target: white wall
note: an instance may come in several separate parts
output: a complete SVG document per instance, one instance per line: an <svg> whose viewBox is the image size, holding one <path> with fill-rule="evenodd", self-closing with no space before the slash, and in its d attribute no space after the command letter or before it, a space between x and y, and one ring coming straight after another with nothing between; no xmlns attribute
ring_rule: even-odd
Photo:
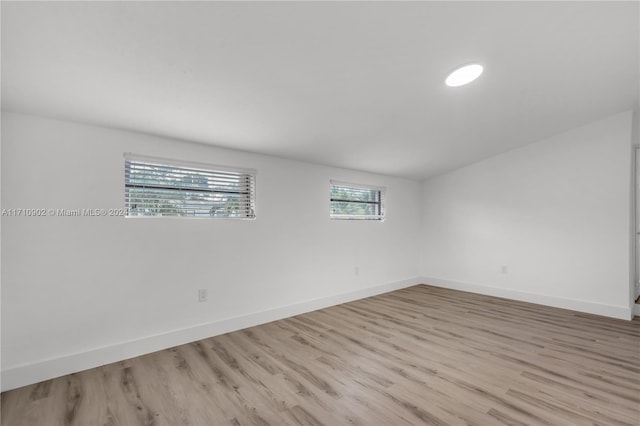
<svg viewBox="0 0 640 426"><path fill-rule="evenodd" d="M126 152L257 169L257 219L253 221L102 217L2 217L2 362L2 390L267 321L422 282L629 319L631 139L631 113L623 113L437 177L420 184L408 180L327 167L133 133L2 112L2 208L118 208L123 206L124 171L122 153ZM383 222L329 221L328 188L330 178L387 187L387 220ZM197 289L208 288L209 302L197 303ZM292 193L300 210L292 212Z"/></svg>
<svg viewBox="0 0 640 426"><path fill-rule="evenodd" d="M216 148L123 131L64 122L5 112L2 116L2 208L118 208L123 206L123 152L127 152L238 167L257 169L257 220L126 219L121 217L2 217L2 389L10 388L273 319L417 283L419 274L416 230L419 226L419 182ZM329 220L329 179L387 187L387 219L383 222ZM197 289L208 288L209 302L198 304Z"/></svg>
<svg viewBox="0 0 640 426"><path fill-rule="evenodd" d="M631 112L625 112L426 181L422 189L423 208L421 246L421 273L427 283L624 318L630 318L629 293L630 254L629 250L630 198ZM507 273L502 273L502 265L507 266Z"/></svg>

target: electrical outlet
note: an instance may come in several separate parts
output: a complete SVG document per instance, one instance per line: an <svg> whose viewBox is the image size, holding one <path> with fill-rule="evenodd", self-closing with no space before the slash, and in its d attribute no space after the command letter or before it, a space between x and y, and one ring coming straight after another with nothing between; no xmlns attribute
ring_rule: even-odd
<svg viewBox="0 0 640 426"><path fill-rule="evenodd" d="M502 265L501 268L501 273L503 274L507 274L508 272L508 266L506 265Z"/></svg>
<svg viewBox="0 0 640 426"><path fill-rule="evenodd" d="M199 289L198 292L198 298L199 302L203 302L207 301L208 295L207 289Z"/></svg>

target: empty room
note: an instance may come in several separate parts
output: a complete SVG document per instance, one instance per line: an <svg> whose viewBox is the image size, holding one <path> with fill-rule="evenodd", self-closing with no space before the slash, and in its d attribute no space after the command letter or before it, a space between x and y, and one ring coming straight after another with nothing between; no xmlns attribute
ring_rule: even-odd
<svg viewBox="0 0 640 426"><path fill-rule="evenodd" d="M640 1L469 1L139 1L1 1L1 19L1 336L1 426L434 425L640 425Z"/></svg>

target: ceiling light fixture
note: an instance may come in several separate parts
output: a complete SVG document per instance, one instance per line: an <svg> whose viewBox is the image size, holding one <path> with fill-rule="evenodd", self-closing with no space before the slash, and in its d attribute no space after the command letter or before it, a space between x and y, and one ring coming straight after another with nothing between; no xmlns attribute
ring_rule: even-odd
<svg viewBox="0 0 640 426"><path fill-rule="evenodd" d="M445 82L447 86L454 87L462 86L471 82L478 78L483 72L483 66L479 64L471 63L460 67L451 72L446 79Z"/></svg>

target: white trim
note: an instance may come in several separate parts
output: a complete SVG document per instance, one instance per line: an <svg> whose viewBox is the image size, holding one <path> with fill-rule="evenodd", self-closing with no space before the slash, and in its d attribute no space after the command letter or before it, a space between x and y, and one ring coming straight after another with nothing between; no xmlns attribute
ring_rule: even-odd
<svg viewBox="0 0 640 426"><path fill-rule="evenodd" d="M626 306L609 305L574 299L570 299L553 296L525 292L470 283L461 282L444 279L429 277L422 277L422 282L427 285L487 295L555 307L621 319L628 320L633 318L630 307Z"/></svg>
<svg viewBox="0 0 640 426"><path fill-rule="evenodd" d="M115 362L214 336L320 309L420 284L422 280L418 277L408 279L298 303L240 316L197 325L128 341L31 363L13 366L3 369L1 375L1 390L5 391L61 376Z"/></svg>
<svg viewBox="0 0 640 426"><path fill-rule="evenodd" d="M229 172L252 175L255 177L258 172L254 169L233 167L227 166L210 164L206 163L188 161L158 157L143 155L127 152L126 151L123 155L126 160L147 162L148 163L167 166L186 167L193 168L205 171L224 172Z"/></svg>
<svg viewBox="0 0 640 426"><path fill-rule="evenodd" d="M638 304L634 303L633 313L635 317L636 316L640 317L640 304Z"/></svg>
<svg viewBox="0 0 640 426"><path fill-rule="evenodd" d="M631 287L630 291L631 297L630 303L633 305L635 301L640 295L640 264L638 258L640 247L638 247L638 233L640 230L640 223L638 222L640 218L640 211L638 211L638 189L640 174L639 164L640 158L640 145L632 145L632 164L631 205L632 209L631 226L632 241L631 244Z"/></svg>

